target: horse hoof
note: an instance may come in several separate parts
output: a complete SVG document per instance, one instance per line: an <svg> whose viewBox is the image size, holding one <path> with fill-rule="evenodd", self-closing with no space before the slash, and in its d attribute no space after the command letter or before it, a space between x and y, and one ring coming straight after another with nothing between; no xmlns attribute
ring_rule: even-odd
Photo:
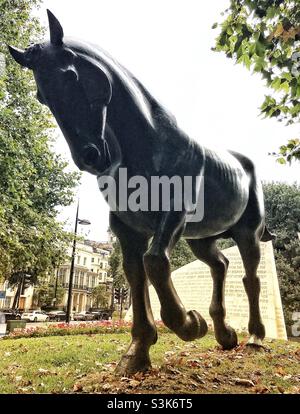
<svg viewBox="0 0 300 414"><path fill-rule="evenodd" d="M140 357L129 355L124 355L116 367L114 372L118 376L132 375L138 372L145 372L151 369L151 362L149 358L145 357L142 358Z"/></svg>
<svg viewBox="0 0 300 414"><path fill-rule="evenodd" d="M251 335L246 345L247 349L253 351L268 351L267 347L264 346L262 340L263 339L261 339L255 335Z"/></svg>
<svg viewBox="0 0 300 414"><path fill-rule="evenodd" d="M217 340L220 345L222 346L223 350L230 350L234 348L238 345L238 338L236 333L234 329L229 326L225 327L227 328L225 334L219 337L216 337Z"/></svg>
<svg viewBox="0 0 300 414"><path fill-rule="evenodd" d="M177 335L182 339L185 341L193 341L193 340L201 338L206 335L207 331L208 331L208 327L206 322L198 312L194 310L187 312L187 317L186 322L182 328L178 331Z"/></svg>

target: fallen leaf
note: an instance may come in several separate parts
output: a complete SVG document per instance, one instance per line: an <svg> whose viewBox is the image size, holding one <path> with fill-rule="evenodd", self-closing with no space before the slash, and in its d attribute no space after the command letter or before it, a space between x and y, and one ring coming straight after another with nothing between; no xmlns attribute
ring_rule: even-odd
<svg viewBox="0 0 300 414"><path fill-rule="evenodd" d="M133 388L135 388L140 385L140 381L134 380L130 380L128 385Z"/></svg>
<svg viewBox="0 0 300 414"><path fill-rule="evenodd" d="M190 356L190 352L184 351L182 351L182 353L181 351L179 355L185 357L186 356Z"/></svg>
<svg viewBox="0 0 300 414"><path fill-rule="evenodd" d="M201 384L205 384L205 382L201 377L201 376L195 373L193 373L192 375L191 373L191 378Z"/></svg>
<svg viewBox="0 0 300 414"><path fill-rule="evenodd" d="M82 387L83 388L81 384L77 383L75 383L73 387L73 391L76 392L82 391Z"/></svg>
<svg viewBox="0 0 300 414"><path fill-rule="evenodd" d="M166 372L171 374L174 375L178 375L182 373L177 369L171 366L167 366L166 368Z"/></svg>
<svg viewBox="0 0 300 414"><path fill-rule="evenodd" d="M169 351L165 352L164 356L165 354L165 357L169 357L174 355L176 353L173 351Z"/></svg>
<svg viewBox="0 0 300 414"><path fill-rule="evenodd" d="M236 385L239 385L247 387L254 387L255 385L253 381L252 380L237 378L234 379Z"/></svg>
<svg viewBox="0 0 300 414"><path fill-rule="evenodd" d="M188 360L187 363L188 366L193 367L200 367L201 365L201 361L196 359L191 359L193 360Z"/></svg>
<svg viewBox="0 0 300 414"><path fill-rule="evenodd" d="M213 382L217 383L221 383L222 382L216 375L213 379Z"/></svg>
<svg viewBox="0 0 300 414"><path fill-rule="evenodd" d="M283 367L279 366L281 367L279 367L276 369L276 373L280 375L281 376L285 375L285 371L284 371Z"/></svg>
<svg viewBox="0 0 300 414"><path fill-rule="evenodd" d="M47 369L39 368L38 371L39 374L42 375L48 375L52 373Z"/></svg>
<svg viewBox="0 0 300 414"><path fill-rule="evenodd" d="M269 390L267 387L263 386L257 386L254 388L254 392L258 394L264 394L270 391Z"/></svg>

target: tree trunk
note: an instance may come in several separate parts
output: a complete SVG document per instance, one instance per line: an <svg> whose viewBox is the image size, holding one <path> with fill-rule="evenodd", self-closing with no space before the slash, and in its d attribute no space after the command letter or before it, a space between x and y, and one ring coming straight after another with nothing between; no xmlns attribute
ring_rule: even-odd
<svg viewBox="0 0 300 414"><path fill-rule="evenodd" d="M20 295L21 295L21 291L23 283L22 279L21 279L18 284L17 290L15 295L12 307L12 309L16 309L18 307Z"/></svg>

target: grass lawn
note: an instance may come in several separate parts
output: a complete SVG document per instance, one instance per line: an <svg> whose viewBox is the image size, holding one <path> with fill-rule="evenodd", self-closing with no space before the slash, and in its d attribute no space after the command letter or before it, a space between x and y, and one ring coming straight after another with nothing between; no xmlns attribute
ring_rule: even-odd
<svg viewBox="0 0 300 414"><path fill-rule="evenodd" d="M210 334L200 340L186 344L171 333L161 333L157 344L152 347L151 355L153 368L149 373L136 375L131 377L116 378L113 373L114 366L127 346L130 335L120 334L59 336L42 338L10 339L0 341L0 393L79 393L83 392L116 393L300 393L300 344L295 342L273 341L265 341L267 350L258 352L250 351L244 346L243 338L240 346L231 351L222 351L216 345L214 337Z"/></svg>

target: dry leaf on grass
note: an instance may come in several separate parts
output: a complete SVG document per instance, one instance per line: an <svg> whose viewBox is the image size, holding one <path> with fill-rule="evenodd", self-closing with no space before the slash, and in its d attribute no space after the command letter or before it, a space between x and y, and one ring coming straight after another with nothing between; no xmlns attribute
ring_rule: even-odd
<svg viewBox="0 0 300 414"><path fill-rule="evenodd" d="M139 386L141 383L142 382L133 379L131 380L130 380L128 384L131 388L135 388Z"/></svg>
<svg viewBox="0 0 300 414"><path fill-rule="evenodd" d="M248 379L234 378L235 384L238 385L239 385L247 387L254 387L255 385L253 381Z"/></svg>
<svg viewBox="0 0 300 414"><path fill-rule="evenodd" d="M81 384L79 383L75 383L73 387L73 391L76 392L82 391L82 387L83 388Z"/></svg>

